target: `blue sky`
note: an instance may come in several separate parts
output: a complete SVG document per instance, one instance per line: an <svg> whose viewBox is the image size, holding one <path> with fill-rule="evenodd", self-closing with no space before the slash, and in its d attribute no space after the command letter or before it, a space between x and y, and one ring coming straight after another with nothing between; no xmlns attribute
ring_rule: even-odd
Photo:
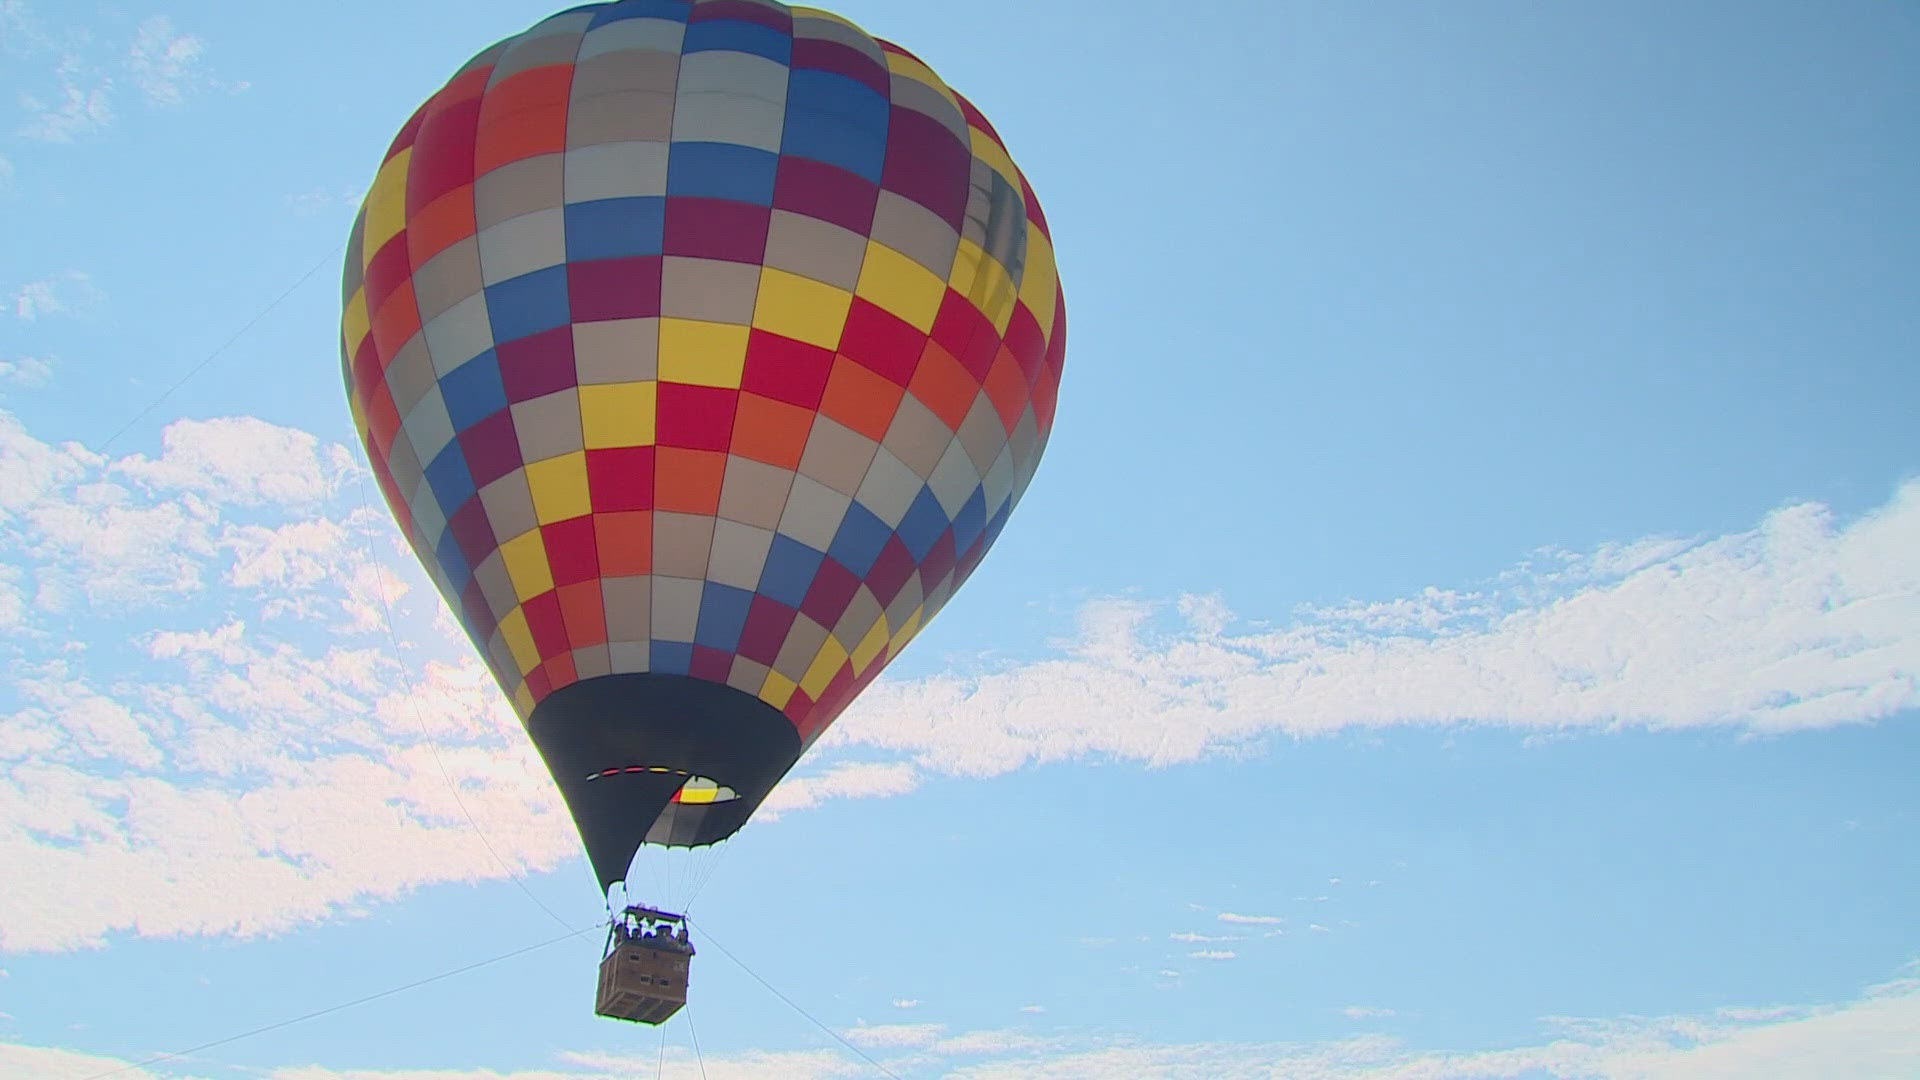
<svg viewBox="0 0 1920 1080"><path fill-rule="evenodd" d="M133 4L0 0L0 952L0 1076L85 1078L539 945L481 968L117 1076L318 1080L925 1077L1420 1078L1908 1077L1920 1072L1920 437L1911 417L1920 388L1920 12L1907 4L1221 4L1200 19L1144 4L841 4L835 9L917 52L991 117L1048 207L1072 320L1057 429L1038 478L981 571L735 840L710 855L643 862L667 900L688 898L702 938L689 1014L658 1033L590 1015L601 902L545 772L386 520L355 446L338 380L336 263L355 204L393 130L467 55L549 12L543 3ZM865 1062L759 985L747 967L878 1063Z"/></svg>

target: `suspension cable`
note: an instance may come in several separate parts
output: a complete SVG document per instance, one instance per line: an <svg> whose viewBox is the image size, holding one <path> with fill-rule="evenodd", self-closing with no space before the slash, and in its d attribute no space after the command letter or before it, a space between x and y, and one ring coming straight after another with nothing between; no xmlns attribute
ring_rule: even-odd
<svg viewBox="0 0 1920 1080"><path fill-rule="evenodd" d="M894 1080L901 1080L901 1078L847 1039L812 1015L749 967L716 938L703 924L700 930L705 939L713 944L737 966L796 1012L886 1076Z"/></svg>
<svg viewBox="0 0 1920 1080"><path fill-rule="evenodd" d="M548 947L600 928L599 923L530 945L462 966L431 976L230 1036L127 1064L89 1076L84 1080L98 1080L235 1042L381 999Z"/></svg>

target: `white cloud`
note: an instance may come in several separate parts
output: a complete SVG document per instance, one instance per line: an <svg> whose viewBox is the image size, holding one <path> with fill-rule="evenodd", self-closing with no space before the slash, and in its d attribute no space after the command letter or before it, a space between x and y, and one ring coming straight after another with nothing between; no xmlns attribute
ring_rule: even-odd
<svg viewBox="0 0 1920 1080"><path fill-rule="evenodd" d="M1240 935L1206 935L1188 932L1168 934L1171 940L1189 944L1206 943L1212 943L1241 940Z"/></svg>
<svg viewBox="0 0 1920 1080"><path fill-rule="evenodd" d="M1231 960L1237 958L1237 952L1233 950L1199 950L1186 953L1187 958L1216 961Z"/></svg>
<svg viewBox="0 0 1920 1080"><path fill-rule="evenodd" d="M8 304L14 317L24 321L34 321L44 316L83 316L91 314L103 300L104 295L86 272L72 270L22 284L11 295Z"/></svg>
<svg viewBox="0 0 1920 1080"><path fill-rule="evenodd" d="M910 1009L917 1008L920 1004L919 999L893 999L892 1004L895 1008L902 1009Z"/></svg>
<svg viewBox="0 0 1920 1080"><path fill-rule="evenodd" d="M1240 925L1276 925L1285 922L1284 917L1267 915L1253 915L1230 912L1221 912L1216 917L1219 922Z"/></svg>
<svg viewBox="0 0 1920 1080"><path fill-rule="evenodd" d="M1020 1007L1019 1011L1023 1013L1034 1014L1046 1013L1045 1007L1037 1004L1028 1004Z"/></svg>
<svg viewBox="0 0 1920 1080"><path fill-rule="evenodd" d="M13 360L0 359L0 381L30 387L44 385L51 377L53 368L49 360L36 357L21 357ZM6 175L4 159L0 159L0 185L4 184Z"/></svg>
<svg viewBox="0 0 1920 1080"><path fill-rule="evenodd" d="M314 435L249 417L232 417L203 420L179 420L167 426L162 435L163 453L157 461L136 454L116 463L115 470L158 489L193 492L241 505L283 504L294 507L311 506L331 496L357 472L350 451L338 445L323 446Z"/></svg>
<svg viewBox="0 0 1920 1080"><path fill-rule="evenodd" d="M166 15L154 15L140 23L135 40L128 52L127 66L135 84L149 102L159 105L180 105L192 89L211 84L210 80L197 69L205 47L201 38L177 32Z"/></svg>
<svg viewBox="0 0 1920 1080"><path fill-rule="evenodd" d="M764 802L759 818L771 820L786 812L812 808L830 799L887 797L906 794L918 786L919 778L913 766L902 763L875 763L857 762L836 766L817 776L792 777L782 782Z"/></svg>
<svg viewBox="0 0 1920 1080"><path fill-rule="evenodd" d="M914 1048L930 1046L943 1035L946 1025L937 1023L897 1024L863 1025L843 1030L841 1034L850 1043L865 1048Z"/></svg>
<svg viewBox="0 0 1920 1080"><path fill-rule="evenodd" d="M1584 557L1550 552L1477 594L1431 591L1406 601L1316 610L1290 628L1228 634L1214 608L1194 608L1176 631L1156 631L1154 605L1120 600L1089 604L1067 656L973 675L875 684L824 738L828 746L857 746L899 754L926 772L986 777L1036 763L1100 756L1158 766L1195 760L1272 735L1310 736L1385 725L1494 725L1523 730L1719 728L1750 733L1801 731L1871 721L1920 704L1920 482L1909 482L1886 506L1842 527L1818 504L1793 505L1771 514L1756 530L1698 542L1658 540L1606 547Z"/></svg>
<svg viewBox="0 0 1920 1080"><path fill-rule="evenodd" d="M49 142L72 142L76 137L96 133L111 125L114 115L111 102L112 80L97 73L77 55L69 54L62 57L54 69L57 89L49 98L28 92L20 95L20 105L29 118L14 131L24 137Z"/></svg>
<svg viewBox="0 0 1920 1080"><path fill-rule="evenodd" d="M1396 1010L1386 1008L1363 1006L1348 1006L1341 1010L1342 1014L1352 1020L1385 1019L1398 1015Z"/></svg>
<svg viewBox="0 0 1920 1080"><path fill-rule="evenodd" d="M1920 980L1904 979L1868 989L1856 999L1834 1005L1738 1007L1672 1016L1545 1020L1541 1038L1512 1045L1453 1051L1425 1050L1379 1034L1317 1043L1158 1043L1091 1033L1039 1036L1016 1030L978 1030L942 1037L938 1025L890 1025L859 1029L888 1070L903 1077L949 1077L962 1080L1275 1080L1736 1080L1762 1076L1772 1080L1908 1080L1920 1072ZM599 1080L653 1074L661 1064L656 1052L558 1054L555 1067L503 1072L486 1068L336 1069L316 1064L269 1069L270 1080ZM831 1080L874 1074L873 1066L842 1050L766 1051L707 1056L703 1063L677 1047L666 1054L661 1074L674 1080L695 1080L703 1066L708 1080ZM0 1076L84 1077L124 1063L56 1048L0 1044ZM1386 1011L1354 1007L1363 1019Z"/></svg>

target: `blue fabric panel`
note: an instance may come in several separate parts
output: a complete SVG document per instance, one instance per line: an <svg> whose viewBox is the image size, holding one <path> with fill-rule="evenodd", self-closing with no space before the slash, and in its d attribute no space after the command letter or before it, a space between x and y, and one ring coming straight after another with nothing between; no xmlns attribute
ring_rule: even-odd
<svg viewBox="0 0 1920 1080"><path fill-rule="evenodd" d="M455 432L463 432L485 418L507 407L507 400L496 354L491 348L440 379L439 386Z"/></svg>
<svg viewBox="0 0 1920 1080"><path fill-rule="evenodd" d="M487 306L494 340L496 345L569 324L570 318L566 266L560 265L546 268L486 287Z"/></svg>
<svg viewBox="0 0 1920 1080"><path fill-rule="evenodd" d="M655 673L684 675L689 672L693 653L693 644L687 643L653 640L650 644L650 670Z"/></svg>
<svg viewBox="0 0 1920 1080"><path fill-rule="evenodd" d="M830 556L853 573L857 577L864 578L892 535L892 529L857 501L850 504L828 552Z"/></svg>
<svg viewBox="0 0 1920 1080"><path fill-rule="evenodd" d="M657 255L663 251L665 199L659 196L637 196L572 203L565 205L566 251L570 261Z"/></svg>
<svg viewBox="0 0 1920 1080"><path fill-rule="evenodd" d="M460 507L477 492L460 445L456 440L443 449L424 470L431 489L445 517L451 520Z"/></svg>
<svg viewBox="0 0 1920 1080"><path fill-rule="evenodd" d="M952 521L955 536L956 552L965 552L981 534L986 526L985 495L983 486L977 488Z"/></svg>
<svg viewBox="0 0 1920 1080"><path fill-rule="evenodd" d="M738 51L768 58L784 65L791 63L792 41L791 35L756 23L730 19L717 20L689 24L684 40L683 53L718 50Z"/></svg>
<svg viewBox="0 0 1920 1080"><path fill-rule="evenodd" d="M620 0L620 2L605 5L589 24L590 29L621 20L636 18L657 18L685 22L693 5L687 0Z"/></svg>
<svg viewBox="0 0 1920 1080"><path fill-rule="evenodd" d="M737 648L755 593L709 581L704 586L695 640L696 644L727 652L733 651Z"/></svg>
<svg viewBox="0 0 1920 1080"><path fill-rule="evenodd" d="M443 534L435 549L435 557L448 581L458 590L464 590L471 577L471 569L451 529L447 529ZM484 655L485 642L478 642Z"/></svg>
<svg viewBox="0 0 1920 1080"><path fill-rule="evenodd" d="M923 562L949 524L944 511L928 487L923 487L900 524L898 534L915 561Z"/></svg>
<svg viewBox="0 0 1920 1080"><path fill-rule="evenodd" d="M797 610L803 601L816 575L824 554L785 535L776 533L772 541L757 592Z"/></svg>
<svg viewBox="0 0 1920 1080"><path fill-rule="evenodd" d="M718 198L766 206L772 204L778 156L757 148L727 143L697 142L677 142L672 144L669 161L668 195Z"/></svg>

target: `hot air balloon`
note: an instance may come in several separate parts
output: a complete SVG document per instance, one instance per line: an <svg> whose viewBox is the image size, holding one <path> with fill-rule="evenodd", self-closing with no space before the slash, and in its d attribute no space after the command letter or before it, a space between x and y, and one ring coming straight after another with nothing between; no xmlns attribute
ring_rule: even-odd
<svg viewBox="0 0 1920 1080"><path fill-rule="evenodd" d="M1050 432L1064 352L1064 310L1046 218L992 126L916 56L824 11L759 0L620 0L570 8L480 52L410 117L390 146L353 228L345 265L342 359L351 408L379 484L404 533L514 706L566 799L602 888L623 882L639 845L708 846L739 830L795 761L951 597L997 537L1033 474ZM615 919L622 942L639 936L670 913L638 907Z"/></svg>

